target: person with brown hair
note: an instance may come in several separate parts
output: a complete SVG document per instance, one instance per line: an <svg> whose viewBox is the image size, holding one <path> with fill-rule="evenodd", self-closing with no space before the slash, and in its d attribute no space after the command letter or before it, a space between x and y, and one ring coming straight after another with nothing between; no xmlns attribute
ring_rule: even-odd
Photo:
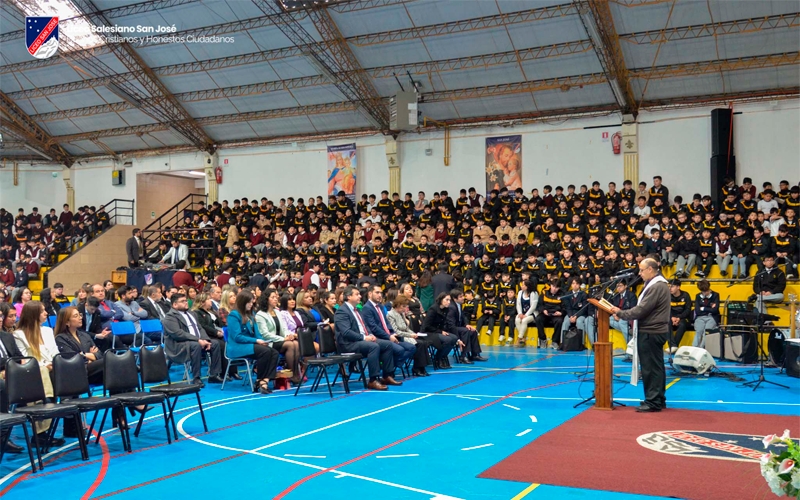
<svg viewBox="0 0 800 500"><path fill-rule="evenodd" d="M53 397L53 388L50 376L53 358L59 352L55 340L52 328L41 326L47 318L47 313L43 304L38 301L29 301L23 308L14 335L18 349L23 356L35 358L39 364L45 395L49 398ZM46 434L50 426L51 420L36 421L35 427L41 443L46 439ZM63 438L53 438L50 443L51 446L60 446L64 444Z"/></svg>
<svg viewBox="0 0 800 500"><path fill-rule="evenodd" d="M56 334L55 341L59 351L64 358L71 358L76 355L81 355L85 360L90 384L103 384L103 355L88 333L80 329L83 319L77 307L70 306L62 309L58 312L55 330Z"/></svg>
<svg viewBox="0 0 800 500"><path fill-rule="evenodd" d="M401 337L407 342L417 346L414 356L414 363L412 371L415 376L430 376L425 369L429 361L428 342L425 337L421 337L410 328L410 323L406 316L408 315L410 299L404 295L396 295L392 303L392 307L387 314L388 321L397 336Z"/></svg>

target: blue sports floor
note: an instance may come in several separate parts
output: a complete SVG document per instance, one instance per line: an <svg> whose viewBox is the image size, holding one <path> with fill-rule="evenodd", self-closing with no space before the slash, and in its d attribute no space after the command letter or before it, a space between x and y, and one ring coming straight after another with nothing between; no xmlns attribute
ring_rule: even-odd
<svg viewBox="0 0 800 500"><path fill-rule="evenodd" d="M105 431L100 445L90 445L90 461L81 463L74 440L49 455L45 471L30 475L26 455L7 456L0 465L0 495L10 500L44 494L61 498L193 498L280 498L497 499L633 498L633 495L476 478L480 473L578 413L589 410L587 405L573 410L573 404L592 393L592 382L581 383L576 375L594 364L587 354L495 347L483 351L490 361L433 373L431 377L408 380L402 386L385 392L355 391L345 396L339 384L332 400L325 391L292 397L294 392L277 392L271 396L255 395L238 382L205 388L201 394L211 432L205 434L193 398L180 402L177 417L180 441L167 446L159 407L150 412L139 438L132 437L133 454L124 453L117 430ZM800 415L800 381L767 368L767 378L791 386L788 390L767 385L755 392L723 377L684 377L668 372L667 398L670 407L790 415ZM643 388L615 382L616 400L637 405ZM751 381L756 375L757 367L722 364L720 369ZM627 381L632 366L616 358L615 374Z"/></svg>

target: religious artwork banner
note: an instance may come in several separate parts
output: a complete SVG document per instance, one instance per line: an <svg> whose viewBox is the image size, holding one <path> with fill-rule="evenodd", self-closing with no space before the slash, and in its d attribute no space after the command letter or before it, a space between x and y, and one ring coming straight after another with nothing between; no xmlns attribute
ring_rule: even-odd
<svg viewBox="0 0 800 500"><path fill-rule="evenodd" d="M357 162L356 143L333 146L327 146L328 170L328 196L335 196L342 192L354 203L356 195L356 182Z"/></svg>
<svg viewBox="0 0 800 500"><path fill-rule="evenodd" d="M500 190L505 187L512 192L516 189L522 187L522 158L521 135L493 137L486 137L486 156L485 165L487 194L494 189Z"/></svg>

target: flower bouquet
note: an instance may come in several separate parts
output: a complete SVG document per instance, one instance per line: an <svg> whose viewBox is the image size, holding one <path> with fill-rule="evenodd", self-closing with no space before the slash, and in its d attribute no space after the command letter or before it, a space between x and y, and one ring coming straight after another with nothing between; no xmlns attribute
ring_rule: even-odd
<svg viewBox="0 0 800 500"><path fill-rule="evenodd" d="M769 451L761 457L760 461L762 474L773 493L779 496L787 496L800 499L800 447L796 441L790 438L790 433L788 429L780 437L774 434L762 438L765 448L773 447L783 449L778 453Z"/></svg>

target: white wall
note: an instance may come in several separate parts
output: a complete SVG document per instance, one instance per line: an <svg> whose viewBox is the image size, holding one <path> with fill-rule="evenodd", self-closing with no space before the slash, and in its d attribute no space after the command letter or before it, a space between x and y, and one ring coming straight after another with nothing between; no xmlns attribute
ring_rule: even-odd
<svg viewBox="0 0 800 500"><path fill-rule="evenodd" d="M407 134L400 137L398 145L402 174L402 192L447 190L457 194L458 189L472 187L482 191L484 184L485 137L518 134L523 136L523 187L527 191L534 187L590 183L597 179L603 187L611 180L621 183L623 176L622 155L613 155L610 142L602 142L602 132L615 133L620 127L590 128L619 124L619 116L613 115L601 118L570 120L558 123L462 130L452 132L450 167L443 166L443 133ZM639 119L640 179L650 183L653 175L661 175L672 193L690 197L694 192L709 193L710 108L691 109L641 113ZM327 167L325 142L308 144L220 150L219 156L224 172L224 181L219 190L220 198L232 200L241 196L277 198L289 196L302 197L325 195ZM759 187L764 180L797 182L800 176L800 99L735 106L734 123L738 181L749 175ZM73 174L77 203L98 205L114 198L132 199L136 197L136 173L203 168L204 154L198 153L134 159L132 167L126 169L126 186L111 186L112 162L106 161L75 165ZM12 186L11 168L0 169L0 206L10 209L39 207L41 211L64 204L66 193L61 176L51 178L51 172L59 167L21 166L20 186ZM357 193L377 193L388 188L388 171L383 136L355 139L359 153ZM346 144L354 140L339 140L329 144ZM424 154L425 148L434 149L431 157Z"/></svg>

